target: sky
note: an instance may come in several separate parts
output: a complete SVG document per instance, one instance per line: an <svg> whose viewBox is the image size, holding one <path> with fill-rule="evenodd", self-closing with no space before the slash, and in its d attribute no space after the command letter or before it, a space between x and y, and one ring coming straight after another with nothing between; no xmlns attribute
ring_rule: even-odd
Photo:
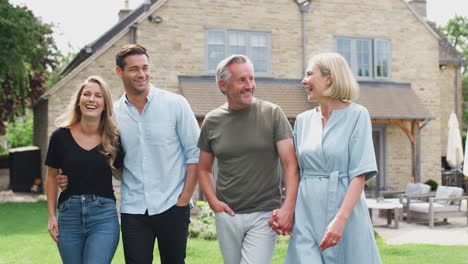
<svg viewBox="0 0 468 264"><path fill-rule="evenodd" d="M41 17L43 22L54 24L54 38L60 50L65 54L69 52L77 52L86 45L92 42L98 38L114 25L118 22L118 11L124 7L124 0L8 0L12 5L26 5L37 17ZM438 25L444 25L448 20L456 15L468 17L468 0L427 0L427 17ZM135 8L144 2L144 0L129 0L129 8Z"/></svg>

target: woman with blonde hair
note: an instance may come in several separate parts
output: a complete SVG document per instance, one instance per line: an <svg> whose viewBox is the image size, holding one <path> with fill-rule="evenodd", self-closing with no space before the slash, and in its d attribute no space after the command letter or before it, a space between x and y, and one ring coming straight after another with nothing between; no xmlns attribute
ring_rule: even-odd
<svg viewBox="0 0 468 264"><path fill-rule="evenodd" d="M337 53L322 53L311 58L302 83L308 94L308 100L318 102L320 106L298 115L294 130L294 139L301 177L297 199L294 225L285 263L297 264L304 263L349 263L370 264L381 263L363 191L365 181L377 174L376 162L372 139L372 131L370 115L365 107L352 102L358 96L359 87L345 59Z"/></svg>
<svg viewBox="0 0 468 264"><path fill-rule="evenodd" d="M119 143L118 129L112 118L113 103L109 87L104 80L96 76L91 76L82 84L72 98L67 110L56 122L59 128L52 133L45 163L47 166L46 192L48 203L49 219L48 230L52 238L57 244L63 263L111 263L113 257L119 241L119 226L112 183L112 176L115 171L122 167L123 155ZM58 190L56 180L60 170L68 177L68 186L60 195L58 201L58 220L56 216L57 198Z"/></svg>

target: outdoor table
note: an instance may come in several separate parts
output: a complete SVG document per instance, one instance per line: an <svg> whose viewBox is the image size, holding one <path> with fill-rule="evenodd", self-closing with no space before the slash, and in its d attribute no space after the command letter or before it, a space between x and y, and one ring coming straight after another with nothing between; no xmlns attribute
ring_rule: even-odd
<svg viewBox="0 0 468 264"><path fill-rule="evenodd" d="M399 201L395 201L394 199L390 200L382 199L371 199L367 198L366 200L367 208L368 206L370 216L372 222L372 209L384 210L388 210L387 217L387 226L391 226L392 216L392 211L394 215L394 226L397 230L399 227L399 222L400 218L401 210L403 206Z"/></svg>

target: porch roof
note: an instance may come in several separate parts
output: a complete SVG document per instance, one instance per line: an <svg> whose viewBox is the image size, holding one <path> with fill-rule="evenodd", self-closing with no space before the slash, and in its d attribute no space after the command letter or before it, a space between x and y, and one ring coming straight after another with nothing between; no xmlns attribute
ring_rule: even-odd
<svg viewBox="0 0 468 264"><path fill-rule="evenodd" d="M423 119L432 118L430 113L415 93L407 83L382 82L360 82L360 96L355 102L365 106L373 119ZM316 106L318 104L308 102L306 91L301 87L299 79L281 79L256 77L256 87L255 97L263 99L278 104L286 114L288 118L294 118L299 114ZM197 117L203 117L210 111L226 102L225 96L221 93L216 85L214 76L179 76L179 81L182 92L189 102L193 111Z"/></svg>

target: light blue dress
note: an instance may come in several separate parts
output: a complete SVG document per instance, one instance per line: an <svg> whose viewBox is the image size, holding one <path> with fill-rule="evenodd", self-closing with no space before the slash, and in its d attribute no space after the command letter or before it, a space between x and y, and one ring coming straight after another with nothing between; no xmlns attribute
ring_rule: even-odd
<svg viewBox="0 0 468 264"><path fill-rule="evenodd" d="M348 189L349 183L354 177L365 174L366 180L378 174L372 139L371 121L367 109L360 105L353 103L342 109L333 111L325 127L322 126L322 115L315 109L304 112L297 117L294 132L295 147L300 169L300 181L295 214L295 220L285 262L289 264L331 264L372 264L381 263L373 232L373 229L363 193L353 209L344 230L342 238L338 245L328 248L322 253L318 247L323 237L326 228L333 219L338 211Z"/></svg>

